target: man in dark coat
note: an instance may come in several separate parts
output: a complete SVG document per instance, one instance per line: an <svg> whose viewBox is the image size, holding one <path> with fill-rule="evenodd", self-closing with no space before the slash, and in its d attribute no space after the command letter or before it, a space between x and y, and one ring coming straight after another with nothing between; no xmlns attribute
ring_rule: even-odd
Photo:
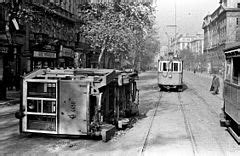
<svg viewBox="0 0 240 156"><path fill-rule="evenodd" d="M214 93L214 95L219 93L220 82L218 77L215 75L213 75L212 83L210 88L210 92L211 90L213 95Z"/></svg>

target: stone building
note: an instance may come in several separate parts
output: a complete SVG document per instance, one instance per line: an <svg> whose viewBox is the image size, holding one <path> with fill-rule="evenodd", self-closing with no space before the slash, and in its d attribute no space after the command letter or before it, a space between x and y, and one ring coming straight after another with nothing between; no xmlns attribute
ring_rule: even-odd
<svg viewBox="0 0 240 156"><path fill-rule="evenodd" d="M62 1L58 0L31 0L33 1L25 0L21 1L11 0L5 0L0 3L4 10L4 18L1 24L4 27L9 27L9 33L4 28L3 35L9 34L9 44L14 45L14 48L12 53L16 54L16 60L12 60L19 63L16 66L18 74L23 74L23 72L29 72L37 68L47 67L68 66L73 66L74 53L75 43L77 40L77 30L76 26L77 16L77 9L76 0L66 0Z"/></svg>
<svg viewBox="0 0 240 156"><path fill-rule="evenodd" d="M176 50L176 52L180 53L179 52L185 49L191 49L191 43L195 38L196 40L196 35L184 34L178 34L180 35L176 35L176 39L174 38L171 39L170 48L172 51Z"/></svg>
<svg viewBox="0 0 240 156"><path fill-rule="evenodd" d="M190 47L192 52L197 55L199 55L203 54L203 35L201 34L197 34L192 40L190 43Z"/></svg>
<svg viewBox="0 0 240 156"><path fill-rule="evenodd" d="M204 19L202 27L204 31L204 54L207 56L208 72L213 73L222 73L224 68L224 62L225 58L223 51L223 49L235 44L238 44L240 40L240 31L239 27L240 21L240 0L220 0L220 6L211 14L206 16Z"/></svg>
<svg viewBox="0 0 240 156"><path fill-rule="evenodd" d="M81 5L81 1L75 0L0 0L0 73L0 82L4 77L4 73L9 70L11 71L11 76L13 82L19 82L20 76L24 74L32 71L38 68L72 67L74 66L75 56L75 44L77 43L78 33L78 29L77 24L78 18L77 14L79 5Z"/></svg>

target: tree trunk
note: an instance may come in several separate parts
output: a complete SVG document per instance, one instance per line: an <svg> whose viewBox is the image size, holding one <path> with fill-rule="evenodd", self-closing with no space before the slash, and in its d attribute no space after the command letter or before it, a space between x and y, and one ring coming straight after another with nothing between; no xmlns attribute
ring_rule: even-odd
<svg viewBox="0 0 240 156"><path fill-rule="evenodd" d="M99 68L103 67L101 66L101 62L105 49L106 49L104 45L101 49L101 52L98 59L98 68Z"/></svg>

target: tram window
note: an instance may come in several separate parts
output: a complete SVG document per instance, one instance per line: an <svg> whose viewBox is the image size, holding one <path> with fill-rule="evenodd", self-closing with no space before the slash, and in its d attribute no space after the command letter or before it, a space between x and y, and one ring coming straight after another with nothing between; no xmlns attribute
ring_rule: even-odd
<svg viewBox="0 0 240 156"><path fill-rule="evenodd" d="M230 81L231 77L230 72L231 74L231 69L230 71L231 65L231 59L227 59L226 62L226 74L225 79L229 81Z"/></svg>
<svg viewBox="0 0 240 156"><path fill-rule="evenodd" d="M237 84L240 83L240 64L239 63L240 59L238 56L237 58L233 58L233 70L232 79L233 83Z"/></svg>
<svg viewBox="0 0 240 156"><path fill-rule="evenodd" d="M173 71L178 71L178 63L173 63Z"/></svg>
<svg viewBox="0 0 240 156"><path fill-rule="evenodd" d="M167 71L167 63L165 62L163 62L163 71Z"/></svg>

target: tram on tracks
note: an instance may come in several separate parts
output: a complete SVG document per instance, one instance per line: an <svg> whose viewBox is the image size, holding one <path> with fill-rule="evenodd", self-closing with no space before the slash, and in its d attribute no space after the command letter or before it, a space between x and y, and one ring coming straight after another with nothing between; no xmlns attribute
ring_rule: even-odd
<svg viewBox="0 0 240 156"><path fill-rule="evenodd" d="M22 81L22 93L20 107L20 111L15 114L20 120L20 133L26 134L31 133L40 133L63 136L79 136L83 135L96 136L101 136L104 141L108 141L113 135L117 128L121 128L129 122L129 116L137 113L138 99L139 95L135 79L138 74L126 71L119 71L112 69L85 69L40 69L25 76Z"/></svg>
<svg viewBox="0 0 240 156"><path fill-rule="evenodd" d="M220 124L222 127L226 127L238 143L240 143L240 63L239 65L240 59L240 44L239 46L235 46L225 49L224 48L225 60L225 68L223 94L223 98L224 102L223 105L222 112L220 115Z"/></svg>
<svg viewBox="0 0 240 156"><path fill-rule="evenodd" d="M183 61L178 57L173 55L173 53L169 53L167 57L163 57L158 60L158 85L160 89L160 90L165 89L169 90L172 89L177 89L178 91L182 91L183 87Z"/></svg>

